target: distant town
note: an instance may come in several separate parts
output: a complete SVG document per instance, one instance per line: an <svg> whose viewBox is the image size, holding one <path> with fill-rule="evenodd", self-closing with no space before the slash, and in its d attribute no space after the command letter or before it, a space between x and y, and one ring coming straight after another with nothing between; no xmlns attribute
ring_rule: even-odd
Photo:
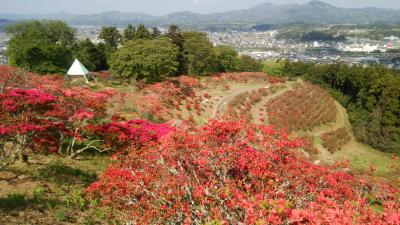
<svg viewBox="0 0 400 225"><path fill-rule="evenodd" d="M391 69L395 69L400 70L400 37L394 36L385 37L380 40L373 40L368 38L355 36L347 37L342 41L303 41L278 38L281 30L277 30L261 31L240 31L218 32L207 32L210 39L214 45L228 45L233 47L242 55L247 55L260 60L272 60L285 59L291 61L313 62L319 64L327 64L339 62L349 65L358 65L367 66L379 64ZM88 38L94 43L100 42L98 35L101 29L99 26L75 26L78 39ZM5 53L9 39L5 33L0 33L0 64L7 64L8 61ZM358 29L354 29L349 32L355 34L362 32ZM160 27L161 32L166 30Z"/></svg>
<svg viewBox="0 0 400 225"><path fill-rule="evenodd" d="M341 62L350 65L366 65L381 64L392 69L400 69L400 54L396 50L400 48L400 38L394 36L386 37L381 40L373 40L365 38L351 37L346 37L345 41L338 42L330 41L317 41L307 42L277 39L276 37L279 31L275 30L266 32L231 32L227 33L215 32L210 32L209 37L215 45L229 45L235 47L240 53L262 60L270 60L285 59L293 61L313 62L319 64Z"/></svg>

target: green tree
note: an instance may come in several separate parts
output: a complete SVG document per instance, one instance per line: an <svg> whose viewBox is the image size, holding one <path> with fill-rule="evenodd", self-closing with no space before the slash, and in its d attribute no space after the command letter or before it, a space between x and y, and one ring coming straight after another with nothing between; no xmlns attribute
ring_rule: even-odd
<svg viewBox="0 0 400 225"><path fill-rule="evenodd" d="M236 50L229 46L218 46L215 48L216 54L216 58L218 65L218 71L221 72L234 72L239 70L240 64L240 60L238 56L238 54Z"/></svg>
<svg viewBox="0 0 400 225"><path fill-rule="evenodd" d="M99 35L99 38L102 39L109 48L112 49L116 50L118 46L121 42L122 40L122 36L116 27L103 27Z"/></svg>
<svg viewBox="0 0 400 225"><path fill-rule="evenodd" d="M184 48L184 54L186 62L186 70L189 75L203 75L210 74L216 72L216 68L217 68L215 55L214 48L212 44L205 33L197 32L183 32L184 42L183 46Z"/></svg>
<svg viewBox="0 0 400 225"><path fill-rule="evenodd" d="M130 23L124 31L124 36L123 34L124 41L127 41L135 39L136 35L136 27L135 27L131 24Z"/></svg>
<svg viewBox="0 0 400 225"><path fill-rule="evenodd" d="M8 27L7 32L10 37L7 52L11 65L21 67L31 71L42 73L52 73L65 72L72 59L72 54L71 49L75 40L75 32L72 28L68 27L66 23L59 21L41 21L34 20L30 21L24 21Z"/></svg>
<svg viewBox="0 0 400 225"><path fill-rule="evenodd" d="M138 39L126 42L124 46L119 49L113 55L110 65L113 75L119 78L127 80L143 80L147 82L154 82L162 80L163 76L169 76L176 73L178 65L177 59L178 53L178 48L167 38L161 38L157 39Z"/></svg>
<svg viewBox="0 0 400 225"><path fill-rule="evenodd" d="M153 27L151 37L153 38L157 38L161 36L162 35L160 30L156 27Z"/></svg>
<svg viewBox="0 0 400 225"><path fill-rule="evenodd" d="M137 29L136 36L136 38L141 39L149 39L151 38L151 34L147 28L142 24L140 24Z"/></svg>
<svg viewBox="0 0 400 225"><path fill-rule="evenodd" d="M266 61L262 62L262 71L269 75L274 76L285 76L284 71L284 62L280 60L276 61Z"/></svg>
<svg viewBox="0 0 400 225"><path fill-rule="evenodd" d="M107 65L107 61L105 52L100 49L99 47L92 43L89 39L84 39L86 40L82 40L77 43L74 52L74 57L79 59L85 66L89 71L96 71L105 70L108 68Z"/></svg>
<svg viewBox="0 0 400 225"><path fill-rule="evenodd" d="M182 32L178 26L176 25L171 25L169 28L167 33L165 35L171 39L173 44L175 44L178 48L179 52L178 56L178 60L179 64L178 69L176 75L180 75L185 74L187 73L186 66L186 61L184 53L184 38Z"/></svg>
<svg viewBox="0 0 400 225"><path fill-rule="evenodd" d="M260 61L255 59L251 57L246 55L242 55L240 58L240 60L239 71L250 72L260 72L262 68L261 62Z"/></svg>

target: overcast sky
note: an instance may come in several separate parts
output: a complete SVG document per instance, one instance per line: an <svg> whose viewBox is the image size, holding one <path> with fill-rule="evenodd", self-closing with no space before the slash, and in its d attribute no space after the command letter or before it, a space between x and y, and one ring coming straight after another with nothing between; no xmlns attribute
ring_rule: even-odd
<svg viewBox="0 0 400 225"><path fill-rule="evenodd" d="M189 11L201 13L220 12L229 10L249 8L261 3L268 2L280 4L289 3L302 3L310 1L308 0L0 0L0 13L9 13L40 14L66 12L69 13L84 14L101 12L115 10L129 12L142 12L157 15L164 15L172 12L183 11ZM400 8L400 0L323 0L336 6L347 7L367 7L371 6L385 8Z"/></svg>

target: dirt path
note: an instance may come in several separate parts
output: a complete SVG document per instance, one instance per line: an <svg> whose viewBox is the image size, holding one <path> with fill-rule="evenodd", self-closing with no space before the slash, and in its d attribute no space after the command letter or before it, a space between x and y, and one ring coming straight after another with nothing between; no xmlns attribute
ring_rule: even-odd
<svg viewBox="0 0 400 225"><path fill-rule="evenodd" d="M227 104L235 97L242 94L256 90L263 87L256 87L258 88L248 88L244 90L241 90L226 96L219 101L214 108L212 113L211 118L215 119L219 114L219 113L223 111ZM287 82L285 87L282 89L271 95L264 97L261 102L260 102L254 105L256 106L252 108L253 115L257 115L257 113L254 114L254 108L258 108L255 110L259 110L259 109L263 104L271 99L272 99L283 94L287 91L291 89L291 87L297 82ZM266 88L270 88L272 84L268 84L264 86Z"/></svg>
<svg viewBox="0 0 400 225"><path fill-rule="evenodd" d="M219 101L214 108L212 113L211 118L214 119L218 116L219 113L223 111L224 108L228 103L231 100L235 97L242 94L255 90L257 90L261 87L256 87L258 88L248 88L244 90L241 90L227 96L226 96ZM266 87L269 87L270 85L271 84L267 84Z"/></svg>

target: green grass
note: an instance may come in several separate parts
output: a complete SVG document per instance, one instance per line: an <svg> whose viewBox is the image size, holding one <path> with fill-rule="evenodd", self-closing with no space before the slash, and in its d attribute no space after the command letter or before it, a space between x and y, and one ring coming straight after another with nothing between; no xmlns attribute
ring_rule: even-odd
<svg viewBox="0 0 400 225"><path fill-rule="evenodd" d="M374 173L375 176L382 177L390 180L394 180L400 176L400 165L399 160L395 161L391 158L391 154L378 151L371 148L367 146L360 144L351 144L351 145L339 152L334 154L335 159L339 160L350 159L350 167L356 170L363 171L370 171L370 165L376 165L376 170Z"/></svg>
<svg viewBox="0 0 400 225"><path fill-rule="evenodd" d="M28 177L17 181L18 183L22 182L23 186L17 185L2 192L10 194L0 197L0 217L10 217L10 215L23 224L24 218L20 218L19 213L26 215L41 213L36 223L39 224L46 222L58 224L63 223L92 224L105 224L104 220L98 217L98 209L89 205L95 204L85 198L85 188L97 179L97 173L105 170L110 161L107 156L89 156L82 160L75 160L67 159L52 155L46 156L35 155L30 160L31 164L27 165L20 165L16 164L4 169L7 171L16 174L23 174ZM7 225L10 221L2 221Z"/></svg>
<svg viewBox="0 0 400 225"><path fill-rule="evenodd" d="M13 192L9 194L8 194L7 198L0 199L0 208L3 209L10 209L14 208L23 207L25 206L27 202L25 194L18 192Z"/></svg>
<svg viewBox="0 0 400 225"><path fill-rule="evenodd" d="M70 166L57 163L55 163L40 169L39 171L39 175L42 179L46 179L59 184L70 183L74 183L81 182L85 184L89 184L97 179L97 174L93 172L84 171L78 168L74 168Z"/></svg>

